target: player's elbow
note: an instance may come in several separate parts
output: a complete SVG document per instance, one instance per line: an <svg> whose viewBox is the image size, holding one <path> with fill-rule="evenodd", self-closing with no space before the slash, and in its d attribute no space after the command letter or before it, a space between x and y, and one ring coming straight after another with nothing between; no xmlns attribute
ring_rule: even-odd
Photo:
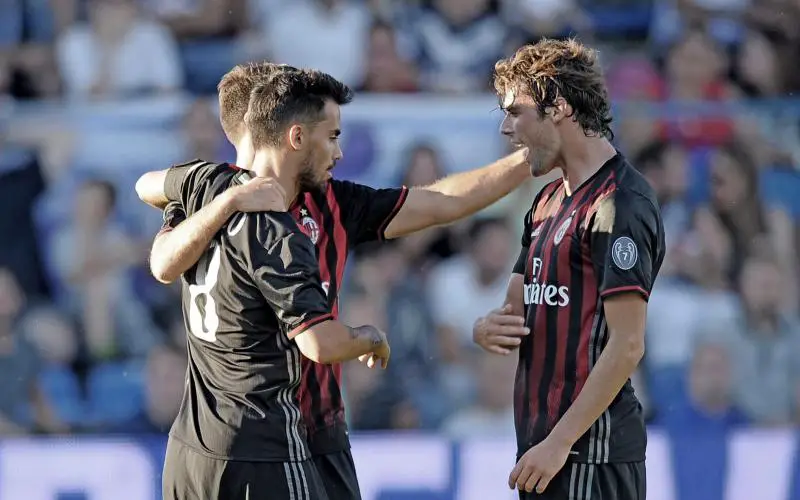
<svg viewBox="0 0 800 500"><path fill-rule="evenodd" d="M634 336L627 336L621 346L622 356L626 363L634 367L638 366L645 354L645 344L643 336L636 335Z"/></svg>
<svg viewBox="0 0 800 500"><path fill-rule="evenodd" d="M163 284L170 284L176 281L181 276L165 259L159 257L159 251L158 238L156 239L149 260L149 265L152 276L159 282Z"/></svg>
<svg viewBox="0 0 800 500"><path fill-rule="evenodd" d="M149 198L148 186L150 173L148 172L139 177L135 185L135 190L138 196L141 201L146 202Z"/></svg>
<svg viewBox="0 0 800 500"><path fill-rule="evenodd" d="M156 208L163 208L167 202L166 198L163 193L163 174L160 172L148 172L139 177L135 185L135 190L140 200Z"/></svg>
<svg viewBox="0 0 800 500"><path fill-rule="evenodd" d="M150 268L152 276L159 282L163 284L170 284L176 281L179 276L169 270L166 266L151 263Z"/></svg>

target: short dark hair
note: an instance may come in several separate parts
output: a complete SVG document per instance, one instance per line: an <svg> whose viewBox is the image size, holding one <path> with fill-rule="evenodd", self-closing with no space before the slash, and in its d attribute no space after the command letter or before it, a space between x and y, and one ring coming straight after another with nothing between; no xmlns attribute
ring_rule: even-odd
<svg viewBox="0 0 800 500"><path fill-rule="evenodd" d="M245 128L243 120L247 111L252 91L255 86L279 70L288 71L297 70L291 66L266 62L237 65L223 76L217 87L218 92L220 120L224 132L229 141L235 143L240 139Z"/></svg>
<svg viewBox="0 0 800 500"><path fill-rule="evenodd" d="M282 132L292 123L314 124L322 120L322 113L327 100L331 100L340 106L352 102L353 92L348 86L322 71L304 69L291 71L275 71L252 89L248 109L243 120L251 135L253 146L257 148L267 145L280 145Z"/></svg>
<svg viewBox="0 0 800 500"><path fill-rule="evenodd" d="M613 133L610 128L611 118L609 97L596 51L585 46L574 39L562 40L544 38L536 43L523 46L512 56L496 63L494 73L494 87L501 96L511 89L516 89L531 96L536 104L540 115L544 116L546 109L555 105L556 99L560 96L572 107L574 120L581 126L586 135L601 135L613 140Z"/></svg>

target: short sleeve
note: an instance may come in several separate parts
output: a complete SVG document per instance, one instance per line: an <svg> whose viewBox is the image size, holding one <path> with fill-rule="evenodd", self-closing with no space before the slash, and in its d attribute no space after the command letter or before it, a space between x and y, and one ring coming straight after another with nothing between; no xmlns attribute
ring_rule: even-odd
<svg viewBox="0 0 800 500"><path fill-rule="evenodd" d="M174 166L167 170L164 188L165 196L171 201L180 202L184 209L186 215L191 215L210 202L218 195L227 189L236 171L227 164L215 164L197 160L181 165Z"/></svg>
<svg viewBox="0 0 800 500"><path fill-rule="evenodd" d="M352 246L372 241L383 241L385 237L385 230L401 208L407 197L409 190L405 187L397 188L377 189L351 182L334 180L332 182L334 194L339 205L349 241Z"/></svg>
<svg viewBox="0 0 800 500"><path fill-rule="evenodd" d="M173 229L186 219L186 215L181 204L173 201L168 203L164 210L162 226L160 232L166 232Z"/></svg>
<svg viewBox="0 0 800 500"><path fill-rule="evenodd" d="M271 212L244 215L249 221L242 233L247 232L248 244L245 250L253 278L263 296L273 308L288 337L292 338L316 324L332 319L326 293L322 287L315 250L309 238L300 232L290 214Z"/></svg>
<svg viewBox="0 0 800 500"><path fill-rule="evenodd" d="M590 225L589 243L593 265L598 281L600 294L603 298L622 293L635 292L641 294L647 301L652 288L654 277L663 258L664 248L663 228L656 207L650 200L639 194L618 190L602 200L592 218Z"/></svg>
<svg viewBox="0 0 800 500"><path fill-rule="evenodd" d="M511 273L524 275L525 271L526 263L532 239L531 235L532 231L532 219L533 207L525 214L523 225L523 233L521 239L521 249L517 260Z"/></svg>

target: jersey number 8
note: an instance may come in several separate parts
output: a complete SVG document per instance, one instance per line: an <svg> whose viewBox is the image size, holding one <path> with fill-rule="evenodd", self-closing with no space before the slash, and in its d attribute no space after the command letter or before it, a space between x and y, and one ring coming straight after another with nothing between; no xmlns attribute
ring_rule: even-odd
<svg viewBox="0 0 800 500"><path fill-rule="evenodd" d="M219 326L219 318L216 311L216 303L211 294L212 288L216 285L220 266L220 247L214 244L209 255L208 251L203 255L198 263L194 280L199 284L189 284L189 322L190 332L199 339L210 342L216 341L216 333ZM204 303L200 305L201 297Z"/></svg>

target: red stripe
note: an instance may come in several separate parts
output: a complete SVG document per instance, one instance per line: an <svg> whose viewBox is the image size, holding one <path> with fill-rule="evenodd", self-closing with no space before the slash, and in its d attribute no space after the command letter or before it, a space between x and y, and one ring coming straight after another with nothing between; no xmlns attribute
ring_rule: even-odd
<svg viewBox="0 0 800 500"><path fill-rule="evenodd" d="M332 186L329 182L326 194L326 199L334 221L334 228L333 241L336 251L336 290L331 289L329 293L336 293L336 297L332 309L334 317L338 317L339 306L338 295L338 289L340 289L344 276L345 267L348 250L348 241L346 231L342 223L340 207ZM338 363L332 365L332 372L337 384L341 384L342 374L342 365ZM398 202L398 210L402 203Z"/></svg>
<svg viewBox="0 0 800 500"><path fill-rule="evenodd" d="M546 307L531 305L540 308L537 312L532 332L533 337L532 342L533 355L531 361L532 365L529 382L530 429L533 429L537 422L539 413L539 389L546 361L546 355L548 343L547 332ZM546 233L542 232L539 237L546 239L540 253L542 260L540 276L546 276L551 257L554 235L561 223L555 219L550 225ZM556 217L563 199L561 196L553 196L559 186L563 186L563 183L552 183L553 189L545 195L551 198L544 200L542 217L535 217L545 223L547 218Z"/></svg>
<svg viewBox="0 0 800 500"><path fill-rule="evenodd" d="M403 186L401 193L394 207L387 218L384 221L379 228L377 236L378 241L385 241L385 231L388 227L391 222L400 210L405 202L407 198L409 190L406 186ZM333 191L329 190L329 194Z"/></svg>
<svg viewBox="0 0 800 500"><path fill-rule="evenodd" d="M313 318L304 322L293 329L287 334L287 338L291 339L315 325L328 320L333 319L332 315L328 313Z"/></svg>
<svg viewBox="0 0 800 500"><path fill-rule="evenodd" d="M558 416L564 385L567 349L569 333L570 307L558 307L557 312L557 318L555 327L556 337L556 355L553 361L553 372L548 392L547 429L551 429ZM570 257L571 241L579 214L572 215L572 211L580 204L581 198L576 196L572 199L567 207L563 212L566 216L554 225L553 238L549 237L551 241L548 256L548 264L553 255L556 259L556 276L554 280L557 284L571 284L572 262ZM554 238L560 228L571 216L572 218L561 241L555 248ZM543 262L543 270L547 268Z"/></svg>
<svg viewBox="0 0 800 500"><path fill-rule="evenodd" d="M318 383L319 390L325 391L329 378L330 371L327 365L318 364L302 357L303 381L298 388L298 397L305 422L311 432L317 430L311 426L315 423L312 413L313 398L325 395L312 394L309 390L309 381L313 376ZM310 193L305 193L303 203L297 203L295 209L297 218L301 221L299 210L304 203L310 217L319 224L317 247L320 277L323 282L330 282L330 271L326 257L329 240L329 236L323 229L322 213ZM322 400L323 406L326 401Z"/></svg>
<svg viewBox="0 0 800 500"><path fill-rule="evenodd" d="M604 298L618 294L632 292L637 292L643 296L646 300L649 299L649 294L646 290L641 287L637 285L633 285L629 286L625 286L608 289L602 292L601 295Z"/></svg>
<svg viewBox="0 0 800 500"><path fill-rule="evenodd" d="M598 307L602 307L599 301L599 284L595 272L592 256L591 248L584 244L583 248L585 256L582 262L583 280L583 298L579 347L576 366L577 378L575 388L572 397L572 402L576 399L589 376L589 364L592 331L595 316L598 312ZM608 177L597 191L590 203L586 204L586 212L582 219L588 223L601 200L610 194L616 188L614 171ZM591 228L585 227L586 235L590 234ZM589 242L585 238L584 243Z"/></svg>
<svg viewBox="0 0 800 500"><path fill-rule="evenodd" d="M326 195L326 199L334 221L334 229L333 240L336 251L336 255L337 259L335 272L337 293L337 297L333 307L333 315L338 318L338 289L340 289L344 276L345 267L348 250L348 241L346 231L342 223L340 206L330 183Z"/></svg>

